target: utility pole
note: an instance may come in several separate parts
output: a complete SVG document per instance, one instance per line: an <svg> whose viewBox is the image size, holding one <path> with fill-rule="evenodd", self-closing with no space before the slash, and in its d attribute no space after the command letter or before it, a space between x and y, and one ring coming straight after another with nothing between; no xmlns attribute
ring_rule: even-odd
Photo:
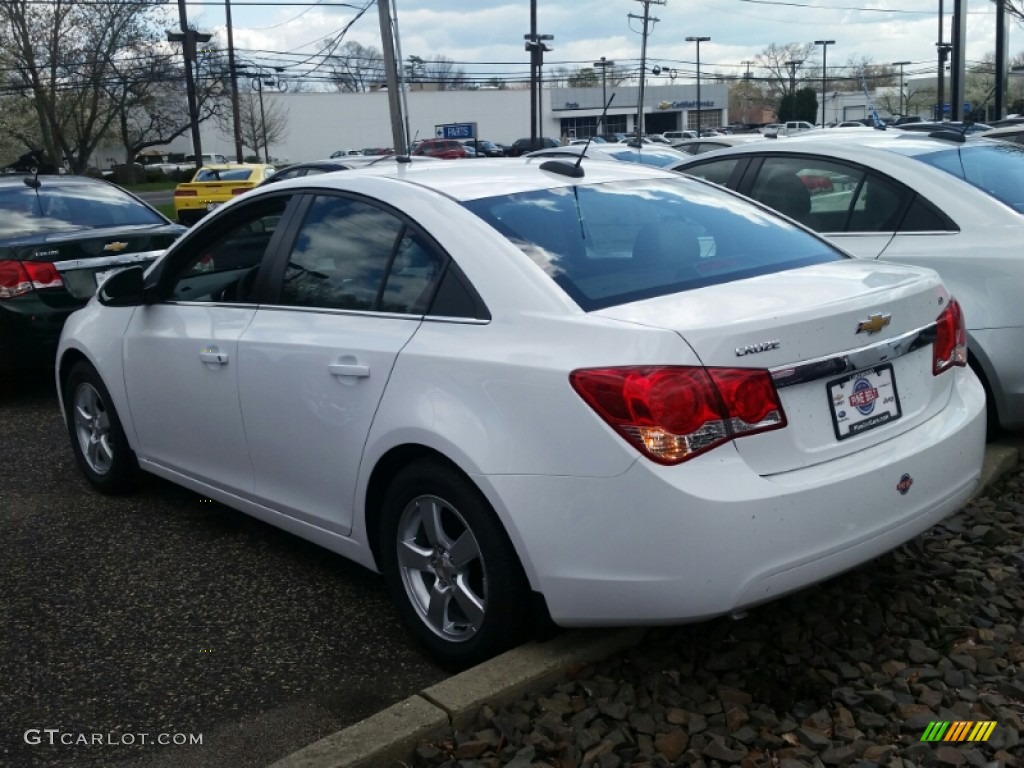
<svg viewBox="0 0 1024 768"><path fill-rule="evenodd" d="M197 59L197 42L205 43L211 39L211 35L206 33L200 33L188 27L186 0L178 0L180 32L176 33L168 31L167 38L169 42L181 42L183 46L183 54L185 69L187 97L194 156L197 170L202 166L202 153L195 82L191 63Z"/></svg>
<svg viewBox="0 0 1024 768"><path fill-rule="evenodd" d="M995 78L995 116L997 120L1005 117L1006 82L1008 65L1007 55L1008 41L1008 32L1006 26L1006 0L996 0L996 30L995 63L996 67Z"/></svg>
<svg viewBox="0 0 1024 768"><path fill-rule="evenodd" d="M751 122L749 117L750 91L752 79L752 74L750 70L751 65L756 62L748 60L741 63L746 66L746 71L744 75L744 102L743 121L745 126Z"/></svg>
<svg viewBox="0 0 1024 768"><path fill-rule="evenodd" d="M646 61L647 41L650 23L657 23L661 19L650 17L650 8L651 4L664 6L668 0L636 0L643 4L643 15L628 14L628 19L642 19L643 24L642 33L642 43L637 112L635 131L637 141L642 141L643 127L646 72Z"/></svg>
<svg viewBox="0 0 1024 768"><path fill-rule="evenodd" d="M938 0L938 41L936 44L938 59L937 88L937 113L934 118L941 121L944 117L945 113L944 108L944 81L945 63L950 51L951 46L944 42L944 15L943 0Z"/></svg>
<svg viewBox="0 0 1024 768"><path fill-rule="evenodd" d="M905 110L904 105L905 101L904 96L904 66L913 63L910 61L905 60L903 61L892 62L891 66L900 66L900 78L899 82L900 96L900 115L901 117L905 115Z"/></svg>
<svg viewBox="0 0 1024 768"><path fill-rule="evenodd" d="M789 68L790 72L790 95L795 96L795 86L796 70L805 60L791 60L786 62L786 64Z"/></svg>
<svg viewBox="0 0 1024 768"><path fill-rule="evenodd" d="M399 88L393 29L389 0L378 0L379 19L382 41L383 55L386 81L387 85L393 144L396 153L403 154L407 152L408 142L405 136L404 122L402 117L401 96Z"/></svg>
<svg viewBox="0 0 1024 768"><path fill-rule="evenodd" d="M233 41L233 31L230 0L225 0L226 25L227 29L228 59L229 64L232 110L233 126L233 133L237 163L243 163L243 150L240 119L240 109L235 56Z"/></svg>
<svg viewBox="0 0 1024 768"><path fill-rule="evenodd" d="M967 23L966 4L965 0L954 0L953 21L951 38L952 48L950 87L951 120L960 120L963 116L963 109L965 81L966 29Z"/></svg>
<svg viewBox="0 0 1024 768"><path fill-rule="evenodd" d="M826 67L827 59L827 49L829 45L835 44L835 40L818 40L813 43L822 46L823 50L822 79L822 128L825 128L825 112L826 84L827 71Z"/></svg>

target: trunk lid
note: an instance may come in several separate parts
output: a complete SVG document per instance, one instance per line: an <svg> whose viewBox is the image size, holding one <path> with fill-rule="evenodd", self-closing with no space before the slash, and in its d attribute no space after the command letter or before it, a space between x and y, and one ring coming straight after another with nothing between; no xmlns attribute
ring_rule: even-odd
<svg viewBox="0 0 1024 768"><path fill-rule="evenodd" d="M674 330L689 344L705 366L767 369L772 371L788 423L786 428L740 438L733 442L746 462L762 476L784 472L849 455L913 428L941 411L950 398L953 373L933 374L929 331L950 297L935 272L905 266L850 260L769 274L601 310L595 314L622 321Z"/></svg>
<svg viewBox="0 0 1024 768"><path fill-rule="evenodd" d="M98 284L113 271L135 263L145 263L153 260L169 247L186 229L178 225L168 225L121 227L77 230L9 240L0 245L0 260L8 259L27 262L49 262L54 264L68 293L76 299L83 301L93 296ZM44 291L39 294L45 298L50 292Z"/></svg>

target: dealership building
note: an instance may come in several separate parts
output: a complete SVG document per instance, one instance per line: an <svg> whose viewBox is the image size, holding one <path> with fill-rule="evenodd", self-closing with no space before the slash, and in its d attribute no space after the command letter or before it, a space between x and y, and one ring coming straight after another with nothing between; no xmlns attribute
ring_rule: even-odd
<svg viewBox="0 0 1024 768"><path fill-rule="evenodd" d="M263 94L267 113L280 109L287 118L283 137L270 145L270 157L294 162L325 158L336 150L392 146L387 91L362 93L324 92L277 92L267 89ZM480 89L448 91L409 91L406 95L410 139L436 137L443 125L466 124L476 125L477 138L506 143L530 135L530 89ZM636 126L639 87L608 86L607 97L615 96L602 129L597 129L602 110L602 88L543 88L540 115L544 135L556 138L584 138L599 132L631 132ZM644 90L644 129L649 133L695 128L699 123L706 127L728 124L728 86L724 84L701 84L699 111L696 84L680 85L647 85ZM202 152L234 157L234 140L211 119L201 125ZM170 152L192 153L191 140L187 134L167 147ZM255 154L248 146L245 155Z"/></svg>

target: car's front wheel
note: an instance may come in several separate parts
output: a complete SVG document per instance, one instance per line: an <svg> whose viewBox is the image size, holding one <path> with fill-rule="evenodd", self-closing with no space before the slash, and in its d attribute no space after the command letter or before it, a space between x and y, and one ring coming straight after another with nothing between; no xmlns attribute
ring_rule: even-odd
<svg viewBox="0 0 1024 768"><path fill-rule="evenodd" d="M385 497L382 513L381 564L387 586L405 624L437 661L448 668L461 669L484 660L522 640L528 628L530 595L525 575L514 550L495 513L478 489L461 474L441 461L429 460L413 463L398 474Z"/></svg>
<svg viewBox="0 0 1024 768"><path fill-rule="evenodd" d="M85 361L80 361L72 367L64 383L64 403L67 426L74 455L77 463L91 484L103 493L124 493L132 488L135 470L135 460L108 392L95 369Z"/></svg>

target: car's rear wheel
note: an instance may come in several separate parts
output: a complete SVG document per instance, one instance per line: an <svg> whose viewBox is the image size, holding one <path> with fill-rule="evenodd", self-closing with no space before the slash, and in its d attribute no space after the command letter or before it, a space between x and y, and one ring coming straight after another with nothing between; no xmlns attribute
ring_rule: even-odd
<svg viewBox="0 0 1024 768"><path fill-rule="evenodd" d="M85 361L80 361L71 368L64 385L64 403L67 427L76 461L90 483L103 493L122 493L131 489L136 468L134 457L108 392L95 369Z"/></svg>
<svg viewBox="0 0 1024 768"><path fill-rule="evenodd" d="M528 628L530 602L527 581L515 552L492 508L477 488L449 465L437 460L423 460L406 467L395 478L384 499L382 514L381 564L387 586L405 624L437 661L448 668L461 669L486 659L522 640Z"/></svg>

